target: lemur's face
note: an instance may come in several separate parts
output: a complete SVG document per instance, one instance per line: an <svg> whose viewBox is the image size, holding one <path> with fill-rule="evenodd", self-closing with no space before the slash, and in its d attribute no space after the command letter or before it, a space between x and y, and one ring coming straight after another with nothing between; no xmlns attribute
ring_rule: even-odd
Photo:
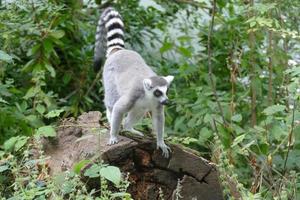
<svg viewBox="0 0 300 200"><path fill-rule="evenodd" d="M144 89L147 97L149 97L155 101L156 101L163 105L167 105L169 102L167 95L167 92L170 85L174 78L173 76L165 76L167 77L160 76L156 76L148 79L144 79L143 83L144 85Z"/></svg>

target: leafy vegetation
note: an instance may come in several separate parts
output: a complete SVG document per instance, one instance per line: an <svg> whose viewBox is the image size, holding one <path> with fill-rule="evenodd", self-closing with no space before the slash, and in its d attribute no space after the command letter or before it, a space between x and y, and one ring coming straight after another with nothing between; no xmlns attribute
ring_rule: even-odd
<svg viewBox="0 0 300 200"><path fill-rule="evenodd" d="M162 75L173 74L175 78L169 95L173 102L172 106L167 108L166 131L169 140L198 150L201 154L217 163L224 190L224 196L228 199L297 199L300 195L300 137L300 103L299 13L300 2L292 0L260 1L186 1L182 0L170 1L152 1L124 0L122 1L110 1L122 14L126 27L126 39L127 47L138 51L154 69ZM0 0L0 144L2 144L0 154L0 194L8 197L33 198L38 196L42 199L54 195L58 197L94 198L93 192L86 190L78 175L72 172L59 178L63 185L62 189L56 189L56 180L45 174L44 182L39 182L41 170L33 166L37 162L44 166L42 152L40 160L31 160L29 153L33 147L29 141L35 136L55 137L55 127L60 118L77 115L88 110L103 110L102 99L103 90L99 76L92 71L93 48L95 29L99 13L94 1L83 2L79 1L36 0L32 1L19 0L11 2ZM95 165L86 176L102 176L101 181L119 182L119 171L110 175L104 172L107 166ZM140 126L148 124L149 120L145 119ZM112 198L106 187L107 194L106 198ZM30 169L32 173L22 173Z"/></svg>

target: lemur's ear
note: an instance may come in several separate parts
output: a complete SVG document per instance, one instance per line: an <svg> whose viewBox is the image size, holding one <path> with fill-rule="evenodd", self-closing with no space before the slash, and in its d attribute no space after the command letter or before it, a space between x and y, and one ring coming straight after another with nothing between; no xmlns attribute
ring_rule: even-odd
<svg viewBox="0 0 300 200"><path fill-rule="evenodd" d="M151 90L153 88L152 85L152 81L149 79L144 79L143 82L144 88L148 90Z"/></svg>
<svg viewBox="0 0 300 200"><path fill-rule="evenodd" d="M175 77L170 75L163 78L168 82L168 85L170 85L174 78Z"/></svg>

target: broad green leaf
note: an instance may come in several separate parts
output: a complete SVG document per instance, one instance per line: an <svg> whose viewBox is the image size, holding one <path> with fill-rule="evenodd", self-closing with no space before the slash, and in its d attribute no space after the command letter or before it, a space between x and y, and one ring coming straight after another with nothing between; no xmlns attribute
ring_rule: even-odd
<svg viewBox="0 0 300 200"><path fill-rule="evenodd" d="M0 103L10 104L8 102L1 97L0 98Z"/></svg>
<svg viewBox="0 0 300 200"><path fill-rule="evenodd" d="M5 52L1 50L0 51L0 61L4 61L8 63L11 63L13 59L13 57L9 55Z"/></svg>
<svg viewBox="0 0 300 200"><path fill-rule="evenodd" d="M288 133L279 125L275 124L274 127L273 125L270 131L270 136L273 136L271 137L278 141L281 141Z"/></svg>
<svg viewBox="0 0 300 200"><path fill-rule="evenodd" d="M182 143L187 145L194 142L198 142L198 140L194 138L190 137L185 137L182 142Z"/></svg>
<svg viewBox="0 0 300 200"><path fill-rule="evenodd" d="M39 92L39 88L33 87L31 87L27 92L25 96L23 98L27 100L28 99L33 97L37 95L36 94Z"/></svg>
<svg viewBox="0 0 300 200"><path fill-rule="evenodd" d="M202 144L204 144L213 134L211 130L210 130L206 127L202 128L200 131L199 138L199 142Z"/></svg>
<svg viewBox="0 0 300 200"><path fill-rule="evenodd" d="M264 133L262 132L266 132L266 129L262 127L258 126L254 126L254 132L258 131L259 132Z"/></svg>
<svg viewBox="0 0 300 200"><path fill-rule="evenodd" d="M60 187L65 183L66 179L66 177L69 175L63 172L61 172L59 173L54 175L53 179L54 183Z"/></svg>
<svg viewBox="0 0 300 200"><path fill-rule="evenodd" d="M40 49L41 48L41 44L40 43L35 45L30 49L29 50L27 53L27 56L31 56L36 54Z"/></svg>
<svg viewBox="0 0 300 200"><path fill-rule="evenodd" d="M97 165L98 164L94 164L84 172L84 176L86 176L92 178L98 177L100 176L100 172L101 166Z"/></svg>
<svg viewBox="0 0 300 200"><path fill-rule="evenodd" d="M261 152L266 155L268 154L270 145L266 143L262 143L264 144L260 144L259 147Z"/></svg>
<svg viewBox="0 0 300 200"><path fill-rule="evenodd" d="M25 119L29 122L32 127L38 128L44 125L44 124L40 118L36 115L31 114L31 115L26 116Z"/></svg>
<svg viewBox="0 0 300 200"><path fill-rule="evenodd" d="M274 105L270 106L265 109L264 109L263 113L265 113L267 115L274 115L276 113L284 111L286 107L283 105Z"/></svg>
<svg viewBox="0 0 300 200"><path fill-rule="evenodd" d="M82 168L87 165L87 164L91 162L90 160L81 160L81 161L75 164L73 168L73 170L76 174L80 174Z"/></svg>
<svg viewBox="0 0 300 200"><path fill-rule="evenodd" d="M162 47L160 48L160 52L163 53L171 49L172 49L173 45L172 43L168 42L164 42Z"/></svg>
<svg viewBox="0 0 300 200"><path fill-rule="evenodd" d="M178 47L179 52L186 57L190 58L192 55L191 51L188 49L184 47Z"/></svg>
<svg viewBox="0 0 300 200"><path fill-rule="evenodd" d="M46 110L45 106L44 106L40 104L38 104L36 108L37 111L41 114L43 114Z"/></svg>
<svg viewBox="0 0 300 200"><path fill-rule="evenodd" d="M11 138L5 141L3 145L4 150L7 151L13 151L15 145L18 139L18 137L11 137Z"/></svg>
<svg viewBox="0 0 300 200"><path fill-rule="evenodd" d="M213 118L211 114L207 113L206 115L205 113L204 120L203 119L204 123L207 123L208 124L213 122Z"/></svg>
<svg viewBox="0 0 300 200"><path fill-rule="evenodd" d="M122 198L120 197L130 198L131 196L131 194L124 192L116 192L118 193L114 193L110 196L113 198Z"/></svg>
<svg viewBox="0 0 300 200"><path fill-rule="evenodd" d="M47 63L45 63L45 67L50 73L51 77L55 77L56 75L55 69L52 67L53 66Z"/></svg>
<svg viewBox="0 0 300 200"><path fill-rule="evenodd" d="M102 167L100 170L100 175L108 180L112 182L116 185L119 185L120 182L122 177L121 174L120 169L118 167L112 166L105 166L107 167Z"/></svg>
<svg viewBox="0 0 300 200"><path fill-rule="evenodd" d="M47 55L49 55L53 49L53 45L51 40L49 38L47 39L43 42L43 44L44 48Z"/></svg>
<svg viewBox="0 0 300 200"><path fill-rule="evenodd" d="M242 115L241 114L237 114L237 115L232 116L231 120L235 122L241 122L242 120Z"/></svg>
<svg viewBox="0 0 300 200"><path fill-rule="evenodd" d="M62 186L61 190L64 195L67 194L68 194L74 191L76 187L75 183L71 181L66 181Z"/></svg>
<svg viewBox="0 0 300 200"><path fill-rule="evenodd" d="M48 118L52 118L57 117L63 112L65 111L62 109L55 109L57 110L53 110L46 114L45 117Z"/></svg>
<svg viewBox="0 0 300 200"><path fill-rule="evenodd" d="M56 136L56 132L54 128L53 127L49 125L50 126L45 126L38 128L36 132L36 136L45 137L54 137Z"/></svg>
<svg viewBox="0 0 300 200"><path fill-rule="evenodd" d="M230 146L233 147L242 142L244 139L246 135L247 134L243 134L235 138L232 145Z"/></svg>
<svg viewBox="0 0 300 200"><path fill-rule="evenodd" d="M5 171L9 169L9 166L7 165L3 165L1 166L0 167L0 173Z"/></svg>
<svg viewBox="0 0 300 200"><path fill-rule="evenodd" d="M255 26L256 25L256 21L252 21L251 20L250 25L251 28Z"/></svg>
<svg viewBox="0 0 300 200"><path fill-rule="evenodd" d="M24 136L20 136L20 138L19 136L14 146L14 150L17 151L21 149L27 142L29 138L29 137Z"/></svg>
<svg viewBox="0 0 300 200"><path fill-rule="evenodd" d="M70 74L66 73L65 75L64 73L63 80L63 81L66 86L70 81L72 77Z"/></svg>
<svg viewBox="0 0 300 200"><path fill-rule="evenodd" d="M51 32L50 35L57 39L59 39L63 37L65 33L63 30L58 30Z"/></svg>

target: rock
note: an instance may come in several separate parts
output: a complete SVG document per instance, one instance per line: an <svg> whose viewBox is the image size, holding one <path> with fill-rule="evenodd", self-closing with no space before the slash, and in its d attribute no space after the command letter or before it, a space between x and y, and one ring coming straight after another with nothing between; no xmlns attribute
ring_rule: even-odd
<svg viewBox="0 0 300 200"><path fill-rule="evenodd" d="M128 191L134 199L146 200L159 199L159 191L161 190L165 199L175 199L176 190L184 200L192 199L215 200L223 199L221 187L219 183L218 176L215 166L196 154L192 151L179 145L170 145L172 152L169 159L164 158L161 151L156 149L156 139L148 136L142 137L125 134L126 136L120 136L120 143L111 146L107 145L109 137L107 130L99 124L101 117L101 112L89 112L83 114L76 120L72 118L63 121L58 130L58 134L55 142L44 142L45 154L50 157L48 163L52 174L58 173L64 170L72 169L73 165L81 160L86 159L96 160L101 158L107 163L117 166L125 173L129 173L129 181L131 182Z"/></svg>

